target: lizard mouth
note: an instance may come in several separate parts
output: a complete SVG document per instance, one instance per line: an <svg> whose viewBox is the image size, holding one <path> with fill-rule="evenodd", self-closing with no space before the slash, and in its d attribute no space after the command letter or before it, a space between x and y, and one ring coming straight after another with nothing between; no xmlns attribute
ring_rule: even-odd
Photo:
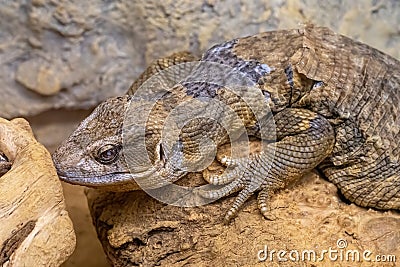
<svg viewBox="0 0 400 267"><path fill-rule="evenodd" d="M100 175L96 175L84 176L79 173L64 172L58 170L57 174L62 181L72 184L93 187L108 186L112 185L133 183L141 184L146 185L148 180L153 180L147 178L157 176L163 170L165 162L162 160L160 160L157 165L150 168L146 170L139 172L126 171L114 172L107 173Z"/></svg>
<svg viewBox="0 0 400 267"><path fill-rule="evenodd" d="M105 175L97 176L84 177L78 176L73 176L67 175L63 173L58 173L59 178L63 181L72 184L88 186L101 186L107 184L114 184L125 183L128 181L133 180L132 178L132 174L128 172L116 172L118 173L103 174Z"/></svg>

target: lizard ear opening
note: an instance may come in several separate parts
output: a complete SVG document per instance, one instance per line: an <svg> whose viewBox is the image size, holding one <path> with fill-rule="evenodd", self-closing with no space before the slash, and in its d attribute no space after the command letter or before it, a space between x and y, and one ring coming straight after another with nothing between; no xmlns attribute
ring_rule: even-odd
<svg viewBox="0 0 400 267"><path fill-rule="evenodd" d="M158 151L159 161L165 163L166 157L166 155L161 142L160 143L158 149Z"/></svg>
<svg viewBox="0 0 400 267"><path fill-rule="evenodd" d="M97 161L102 164L111 164L115 162L119 157L120 146L112 144L108 144L99 148L95 156L96 161Z"/></svg>

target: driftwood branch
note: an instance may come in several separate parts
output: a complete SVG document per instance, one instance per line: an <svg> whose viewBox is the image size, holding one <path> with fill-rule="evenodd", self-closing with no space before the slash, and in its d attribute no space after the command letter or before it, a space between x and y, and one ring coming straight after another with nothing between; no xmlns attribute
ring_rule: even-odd
<svg viewBox="0 0 400 267"><path fill-rule="evenodd" d="M400 261L400 214L396 212L384 212L365 209L342 201L338 195L337 188L332 184L321 178L315 173L311 173L289 188L278 193L271 200L272 213L277 218L272 221L266 220L260 215L254 198L247 203L245 207L229 225L223 225L223 217L235 198L231 197L204 206L188 208L167 205L150 197L144 191L122 192L108 192L92 189L86 191L94 223L106 254L114 266L299 266L347 266L351 265L364 266L371 266L375 264L362 259L362 253L367 250L372 251L371 259L377 255L394 255ZM354 262L351 258L331 259L321 252L331 249L343 253L355 251L360 253L360 262ZM201 179L200 175L193 175L181 183L185 184ZM284 255L278 257L278 250L284 251ZM396 266L392 261L386 266ZM314 251L316 256L311 252L309 257L307 251ZM323 257L322 263L317 259Z"/></svg>
<svg viewBox="0 0 400 267"><path fill-rule="evenodd" d="M65 208L64 198L62 192L62 187L52 163L50 155L44 147L36 141L29 126L28 122L22 119L15 119L11 121L0 119L0 149L1 153L0 164L0 266L58 266L66 260L72 253L75 247L75 236L72 223Z"/></svg>

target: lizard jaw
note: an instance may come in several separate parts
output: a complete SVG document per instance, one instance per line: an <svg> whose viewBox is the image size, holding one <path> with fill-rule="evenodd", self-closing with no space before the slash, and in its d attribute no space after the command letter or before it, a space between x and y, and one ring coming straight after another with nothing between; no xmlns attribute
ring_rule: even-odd
<svg viewBox="0 0 400 267"><path fill-rule="evenodd" d="M84 177L74 176L65 175L61 173L58 173L59 178L63 181L69 183L78 185L91 186L99 186L104 185L105 181L110 184L118 184L133 180L131 175L130 173L126 173L120 172L122 173L114 173L97 176Z"/></svg>
<svg viewBox="0 0 400 267"><path fill-rule="evenodd" d="M163 186L162 183L156 182L158 181L158 177L162 177L164 162L160 160L160 164L156 167L153 167L147 170L137 173L129 172L114 172L97 176L81 176L77 174L66 173L58 171L58 175L61 180L68 183L72 184L85 186L92 187L103 187L119 185L124 184L129 184L133 183L136 184L135 189L153 189L158 188Z"/></svg>

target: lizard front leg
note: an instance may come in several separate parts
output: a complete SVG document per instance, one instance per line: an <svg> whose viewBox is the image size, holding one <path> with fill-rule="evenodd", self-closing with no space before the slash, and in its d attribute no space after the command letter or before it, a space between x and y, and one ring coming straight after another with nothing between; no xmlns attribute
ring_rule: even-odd
<svg viewBox="0 0 400 267"><path fill-rule="evenodd" d="M237 191L240 191L234 203L225 216L225 222L229 222L237 213L240 208L249 197L257 191L261 190L258 199L258 205L262 214L267 218L270 218L268 200L272 193L278 189L284 188L287 184L293 181L317 166L321 161L331 153L335 141L333 128L327 120L320 115L308 110L287 108L274 116L276 131L277 142L264 144L266 147L261 153L252 155L247 158L232 159L233 165L231 168L227 168L226 172L222 175L211 177L208 180L215 184L229 183L218 189L214 190L203 190L199 192L204 198L217 199L226 196Z"/></svg>

